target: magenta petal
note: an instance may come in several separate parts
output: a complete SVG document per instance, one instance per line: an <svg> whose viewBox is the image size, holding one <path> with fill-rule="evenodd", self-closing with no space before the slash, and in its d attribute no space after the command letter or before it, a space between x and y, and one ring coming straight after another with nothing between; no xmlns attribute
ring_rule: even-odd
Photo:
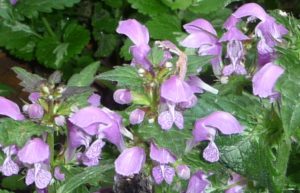
<svg viewBox="0 0 300 193"><path fill-rule="evenodd" d="M158 117L158 122L162 129L164 130L168 130L172 128L174 121L172 116L170 112L168 111L163 111L165 112L161 112Z"/></svg>
<svg viewBox="0 0 300 193"><path fill-rule="evenodd" d="M200 31L209 32L209 33L214 35L217 36L217 34L214 28L211 24L211 23L204 19L197 19L193 21L184 25L183 28L189 33L196 33Z"/></svg>
<svg viewBox="0 0 300 193"><path fill-rule="evenodd" d="M195 126L195 127L192 133L193 133L194 141L196 143L202 141L209 140L213 140L216 134L216 132L215 128L206 127L204 123L205 122L204 119L200 119L196 121Z"/></svg>
<svg viewBox="0 0 300 193"><path fill-rule="evenodd" d="M168 149L164 148L160 148L155 145L157 144L151 143L150 148L150 158L155 161L160 162L158 163L163 164L174 163L176 160L176 158Z"/></svg>
<svg viewBox="0 0 300 193"><path fill-rule="evenodd" d="M133 56L133 63L141 66L147 70L149 70L151 68L151 64L148 59L147 57L150 51L150 48L148 44L144 44L142 45L137 46L132 46L130 49L131 52Z"/></svg>
<svg viewBox="0 0 300 193"><path fill-rule="evenodd" d="M253 16L263 21L265 21L266 17L268 16L264 9L259 5L255 3L247 3L237 9L232 15L236 17L237 18L247 17L249 16L253 17Z"/></svg>
<svg viewBox="0 0 300 193"><path fill-rule="evenodd" d="M178 176L182 179L186 180L190 178L190 168L186 165L178 165L176 168L176 172Z"/></svg>
<svg viewBox="0 0 300 193"><path fill-rule="evenodd" d="M58 180L63 181L65 178L65 174L61 172L60 167L56 166L58 167L55 167L54 172L54 177Z"/></svg>
<svg viewBox="0 0 300 193"><path fill-rule="evenodd" d="M23 148L19 151L17 155L20 161L24 163L31 164L32 164L45 161L45 160L49 159L50 151L48 144L43 141L43 140L39 138L35 138L33 139L28 141Z"/></svg>
<svg viewBox="0 0 300 193"><path fill-rule="evenodd" d="M258 95L259 97L264 98L268 97L277 92L273 90L275 89L274 88L277 80L284 72L284 69L281 67L272 63L269 63L265 65L258 71L257 71L253 77L252 81L253 85L253 91L254 95Z"/></svg>
<svg viewBox="0 0 300 193"><path fill-rule="evenodd" d="M32 94L31 92L28 98L32 103L37 103L40 97L40 93L38 92L33 92Z"/></svg>
<svg viewBox="0 0 300 193"><path fill-rule="evenodd" d="M98 140L95 140L87 150L85 153L85 156L90 159L95 158L99 158L100 155L103 147L105 145L105 141L104 143L101 139L96 139Z"/></svg>
<svg viewBox="0 0 300 193"><path fill-rule="evenodd" d="M30 184L34 183L35 179L35 169L33 168L29 169L28 169L26 174L25 181L26 185L32 185Z"/></svg>
<svg viewBox="0 0 300 193"><path fill-rule="evenodd" d="M202 171L198 171L190 178L188 186L186 193L204 193L206 188L210 183L206 178L206 177Z"/></svg>
<svg viewBox="0 0 300 193"><path fill-rule="evenodd" d="M223 35L219 41L219 42L223 42L236 40L240 41L249 40L250 38L242 33L238 28L234 27L231 28L225 33Z"/></svg>
<svg viewBox="0 0 300 193"><path fill-rule="evenodd" d="M4 162L1 168L1 170L4 176L9 176L13 175L18 174L18 173L20 169L18 165L19 164L17 164L9 157L7 157Z"/></svg>
<svg viewBox="0 0 300 193"><path fill-rule="evenodd" d="M66 124L66 120L64 116L60 115L54 118L54 120L55 124L58 126L64 126Z"/></svg>
<svg viewBox="0 0 300 193"><path fill-rule="evenodd" d="M88 103L93 106L97 107L101 106L100 105L101 96L97 94L93 93L88 99Z"/></svg>
<svg viewBox="0 0 300 193"><path fill-rule="evenodd" d="M134 125L136 124L140 124L144 119L145 113L144 111L139 109L136 109L130 113L130 118L129 116L130 123Z"/></svg>
<svg viewBox="0 0 300 193"><path fill-rule="evenodd" d="M0 115L8 116L9 117L15 120L24 120L25 118L22 114L17 104L5 98L0 96L0 107L1 105L0 111Z"/></svg>
<svg viewBox="0 0 300 193"><path fill-rule="evenodd" d="M37 188L42 189L46 188L49 184L52 178L52 177L51 173L47 170L41 167L42 168L36 167L35 170L35 184Z"/></svg>
<svg viewBox="0 0 300 193"><path fill-rule="evenodd" d="M139 147L133 147L124 150L115 161L115 167L116 173L117 173L124 176L129 176L134 174L138 174L142 168L145 162L146 156L146 155L143 149Z"/></svg>
<svg viewBox="0 0 300 193"><path fill-rule="evenodd" d="M183 129L184 127L184 119L182 113L178 111L175 111L174 114L175 118L174 116L174 122L176 126L180 129Z"/></svg>
<svg viewBox="0 0 300 193"><path fill-rule="evenodd" d="M180 43L183 47L194 48L199 48L203 45L212 45L216 43L217 41L217 39L211 35L207 33L203 32L199 32L197 33L193 33L189 35L182 41Z"/></svg>
<svg viewBox="0 0 300 193"><path fill-rule="evenodd" d="M104 111L98 108L93 106L89 106L81 109L77 112L74 113L69 119L69 121L73 123L75 125L83 129L84 129L94 124L110 124L111 122L111 121Z"/></svg>
<svg viewBox="0 0 300 193"><path fill-rule="evenodd" d="M44 114L44 110L41 105L37 104L38 103L34 103L29 105L28 104L28 108L27 110L28 114L31 119L40 119L42 118Z"/></svg>
<svg viewBox="0 0 300 193"><path fill-rule="evenodd" d="M174 103L187 102L193 97L193 93L191 88L190 87L185 81L180 79L178 76L174 75L169 78L170 79L165 80L161 86L160 93L161 97L162 97L165 99Z"/></svg>
<svg viewBox="0 0 300 193"><path fill-rule="evenodd" d="M10 0L11 5L17 5L15 4L19 1L17 0Z"/></svg>
<svg viewBox="0 0 300 193"><path fill-rule="evenodd" d="M211 141L208 146L204 149L203 154L203 158L208 161L211 162L215 162L219 160L219 151L216 145L213 141Z"/></svg>
<svg viewBox="0 0 300 193"><path fill-rule="evenodd" d="M161 167L162 166L158 165L154 167L153 167L152 171L152 175L156 184L161 184L163 182L164 178Z"/></svg>
<svg viewBox="0 0 300 193"><path fill-rule="evenodd" d="M227 135L241 133L243 130L243 128L235 117L230 114L231 113L220 111L216 111L205 117L201 119L203 121L203 125L206 127L216 128L224 134Z"/></svg>
<svg viewBox="0 0 300 193"><path fill-rule="evenodd" d="M228 180L228 185L233 185L233 186L225 191L225 193L242 193L244 192L243 189L247 183L245 178L243 177L238 174L234 173L231 174L232 178Z"/></svg>
<svg viewBox="0 0 300 193"><path fill-rule="evenodd" d="M119 89L115 91L113 95L114 101L120 104L127 104L131 103L132 99L132 96L130 91L126 89Z"/></svg>
<svg viewBox="0 0 300 193"><path fill-rule="evenodd" d="M137 45L148 44L149 40L149 34L148 30L144 25L140 24L137 20L133 19L127 19L129 20L120 21L117 29L117 33L122 34L123 34L129 37L134 44Z"/></svg>
<svg viewBox="0 0 300 193"><path fill-rule="evenodd" d="M228 30L229 29L233 27L236 27L237 23L241 20L235 17L236 16L231 15L224 23L223 27Z"/></svg>

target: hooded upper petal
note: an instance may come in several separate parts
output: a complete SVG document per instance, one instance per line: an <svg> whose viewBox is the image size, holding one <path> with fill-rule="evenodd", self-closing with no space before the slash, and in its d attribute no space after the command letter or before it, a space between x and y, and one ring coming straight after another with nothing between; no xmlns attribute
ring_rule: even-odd
<svg viewBox="0 0 300 193"><path fill-rule="evenodd" d="M217 36L217 34L214 28L211 24L211 23L204 19L201 19L201 18L193 21L184 25L183 28L189 33L196 33L200 31L207 32L216 36Z"/></svg>
<svg viewBox="0 0 300 193"><path fill-rule="evenodd" d="M263 8L259 5L255 3L247 3L237 9L232 15L237 18L248 17L248 16L255 17L263 21L265 21L265 20L268 15Z"/></svg>
<svg viewBox="0 0 300 193"><path fill-rule="evenodd" d="M127 19L129 20L120 21L117 29L117 33L123 34L130 38L132 42L136 45L148 44L149 40L149 34L148 30L144 25L140 24L137 20L133 19Z"/></svg>
<svg viewBox="0 0 300 193"><path fill-rule="evenodd" d="M20 161L24 162L22 163L32 164L41 162L45 161L49 159L50 151L48 144L43 141L43 140L39 138L35 138L33 139L28 141L24 146L18 153L17 155Z"/></svg>
<svg viewBox="0 0 300 193"><path fill-rule="evenodd" d="M188 187L186 193L204 193L206 188L210 183L206 178L206 175L201 171L197 171L190 179L188 185Z"/></svg>
<svg viewBox="0 0 300 193"><path fill-rule="evenodd" d="M186 102L190 101L193 96L193 92L189 85L183 80L181 80L178 76L174 75L169 78L170 79L165 80L161 86L160 93L161 97L162 97L165 99L174 103Z"/></svg>
<svg viewBox="0 0 300 193"><path fill-rule="evenodd" d="M183 40L179 44L185 47L192 48L199 48L203 45L215 45L218 40L218 39L211 35L207 33L203 32L196 32L198 33L193 33L189 35Z"/></svg>
<svg viewBox="0 0 300 193"><path fill-rule="evenodd" d="M219 42L223 42L236 40L241 41L247 40L251 39L238 29L239 28L233 27L231 28L225 33L223 35L220 39Z"/></svg>
<svg viewBox="0 0 300 193"><path fill-rule="evenodd" d="M254 95L258 95L259 97L264 98L268 97L276 93L276 91L274 91L274 89L277 79L284 73L284 69L281 67L272 63L269 63L265 65L258 71L257 71L253 77L252 81L253 85L253 91Z"/></svg>
<svg viewBox="0 0 300 193"><path fill-rule="evenodd" d="M208 127L217 129L221 132L226 135L241 133L243 130L243 128L238 121L234 116L227 112L220 111L216 111L207 116L203 118L202 118L196 122L195 129L200 128L199 132L201 132L201 129L206 130L203 128Z"/></svg>
<svg viewBox="0 0 300 193"><path fill-rule="evenodd" d="M165 148L161 148L157 147L157 145L153 143L151 143L150 148L150 158L155 161L156 161L161 164L175 163L174 162L176 161L176 157L167 149Z"/></svg>
<svg viewBox="0 0 300 193"><path fill-rule="evenodd" d="M0 115L8 116L9 117L15 120L24 120L25 118L21 112L20 109L17 104L5 98L0 96L0 107L1 105L0 111Z"/></svg>
<svg viewBox="0 0 300 193"><path fill-rule="evenodd" d="M224 22L223 27L228 30L233 27L235 27L240 20L241 19L236 18L236 17L232 15L228 18L226 18L228 19Z"/></svg>
<svg viewBox="0 0 300 193"><path fill-rule="evenodd" d="M115 161L115 167L116 173L117 173L124 176L129 176L134 174L138 174L142 168L145 162L146 156L146 155L143 149L139 147L131 147L133 148L128 148L123 151Z"/></svg>

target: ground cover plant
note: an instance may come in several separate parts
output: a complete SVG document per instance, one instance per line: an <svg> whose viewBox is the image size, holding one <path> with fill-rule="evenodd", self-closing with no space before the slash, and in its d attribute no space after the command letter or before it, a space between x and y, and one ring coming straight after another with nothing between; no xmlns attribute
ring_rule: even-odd
<svg viewBox="0 0 300 193"><path fill-rule="evenodd" d="M19 104L9 99L10 88L1 83L0 96L0 150L1 193L20 192L55 193L103 193L107 192L154 193L184 192L189 193L216 192L236 193L249 192L296 192L300 190L299 146L300 86L299 45L300 37L299 20L282 10L267 11L259 4L253 2L236 4L231 1L171 1L167 0L135 1L89 1L69 0L54 1L48 0L0 0L0 46L8 53L17 58L51 69L48 76L31 72L17 66L12 68L28 96ZM120 105L115 106L103 101L110 94L100 91L103 86L113 90L110 100ZM108 61L118 64L111 67Z"/></svg>

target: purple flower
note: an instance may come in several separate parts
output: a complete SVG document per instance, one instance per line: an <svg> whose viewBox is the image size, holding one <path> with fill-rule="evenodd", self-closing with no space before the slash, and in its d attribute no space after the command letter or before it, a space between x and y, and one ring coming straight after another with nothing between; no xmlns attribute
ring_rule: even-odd
<svg viewBox="0 0 300 193"><path fill-rule="evenodd" d="M220 43L218 41L217 34L215 30L211 24L207 21L203 19L197 19L183 26L184 28L189 34L180 44L185 47L194 48L198 48L198 53L201 55L210 55L215 57L211 60L211 61L214 72L217 75L219 75L221 71L221 61L222 47Z"/></svg>
<svg viewBox="0 0 300 193"><path fill-rule="evenodd" d="M214 144L214 140L216 133L216 129L217 129L222 133L226 135L235 134L241 133L243 130L243 128L236 119L236 118L229 113L221 111L217 111L205 117L197 120L193 132L193 141L191 145L192 147L196 144L201 141L209 140L210 141L208 146L204 149L203 154L204 159L205 159L210 162L215 162L219 160L219 151L215 143Z"/></svg>
<svg viewBox="0 0 300 193"><path fill-rule="evenodd" d="M27 110L28 116L32 119L40 119L42 118L44 114L44 110L42 106L36 103L34 103L29 105L28 104Z"/></svg>
<svg viewBox="0 0 300 193"><path fill-rule="evenodd" d="M17 5L15 4L19 1L17 0L10 0L11 5Z"/></svg>
<svg viewBox="0 0 300 193"><path fill-rule="evenodd" d="M43 141L43 140L39 138L35 138L31 140L30 140L26 143L22 149L20 149L17 155L20 161L27 164L33 164L43 162L49 159L50 151L48 144Z"/></svg>
<svg viewBox="0 0 300 193"><path fill-rule="evenodd" d="M158 118L158 122L161 127L163 130L167 130L171 129L174 123L179 129L183 129L184 127L184 119L182 113L178 111L174 110L175 106L173 104L173 110L164 111L159 114Z"/></svg>
<svg viewBox="0 0 300 193"><path fill-rule="evenodd" d="M97 107L101 106L100 105L101 96L97 94L93 93L88 99L88 103L93 106Z"/></svg>
<svg viewBox="0 0 300 193"><path fill-rule="evenodd" d="M187 81L185 82L187 82L194 93L204 93L202 92L206 91L210 92L214 94L218 94L218 90L214 88L207 84L198 77L196 76L189 76Z"/></svg>
<svg viewBox="0 0 300 193"><path fill-rule="evenodd" d="M284 69L281 67L272 63L267 63L269 64L264 65L261 69L257 71L253 77L252 81L253 85L253 91L254 95L257 95L262 98L270 97L279 94L274 89L277 79L284 73Z"/></svg>
<svg viewBox="0 0 300 193"><path fill-rule="evenodd" d="M238 174L234 173L231 174L232 178L228 180L228 185L232 185L234 186L230 188L225 191L225 193L242 193L245 191L243 190L246 185L246 179Z"/></svg>
<svg viewBox="0 0 300 193"><path fill-rule="evenodd" d="M232 27L224 34L220 40L220 42L228 42L227 45L227 56L230 60L231 64L224 67L223 71L223 75L228 76L229 76L234 73L243 75L246 74L246 70L243 64L244 57L245 55L244 48L242 42L242 41L250 39L235 27Z"/></svg>
<svg viewBox="0 0 300 193"><path fill-rule="evenodd" d="M1 105L0 111L0 115L8 116L9 117L15 120L24 120L25 118L23 114L21 113L20 109L17 104L5 98L0 96L0 107Z"/></svg>
<svg viewBox="0 0 300 193"><path fill-rule="evenodd" d="M130 115L129 119L131 124L133 125L140 124L144 119L145 113L144 111L139 109L136 109L130 113Z"/></svg>
<svg viewBox="0 0 300 193"><path fill-rule="evenodd" d="M165 180L167 184L171 184L175 175L175 171L174 168L169 166L169 165L164 164L160 164L156 166L152 169L152 174L155 182L157 183L155 184L160 184Z"/></svg>
<svg viewBox="0 0 300 193"><path fill-rule="evenodd" d="M18 173L20 169L18 164L12 159L12 156L17 154L17 147L15 145L11 145L13 146L10 146L3 148L3 151L6 155L6 157L0 169L4 176L10 176Z"/></svg>
<svg viewBox="0 0 300 193"><path fill-rule="evenodd" d="M101 140L103 139L98 139L94 141L81 156L81 158L80 158L84 165L89 166L94 166L99 164L99 159L103 148L105 144L106 143Z"/></svg>
<svg viewBox="0 0 300 193"><path fill-rule="evenodd" d="M186 193L204 193L208 185L210 185L210 183L206 178L208 177L201 171L197 171L190 179L188 185L188 187Z"/></svg>
<svg viewBox="0 0 300 193"><path fill-rule="evenodd" d="M50 172L49 171L49 166L46 164L40 163L36 163L33 168L28 169L25 179L25 183L28 185L35 183L35 186L40 189L42 189L46 188L49 184L52 178L52 176Z"/></svg>
<svg viewBox="0 0 300 193"><path fill-rule="evenodd" d="M30 93L30 94L28 98L32 103L37 103L40 97L41 97L39 92L34 92Z"/></svg>
<svg viewBox="0 0 300 193"><path fill-rule="evenodd" d="M58 180L63 181L65 178L65 174L61 172L60 167L56 166L58 167L55 167L54 172L54 177Z"/></svg>
<svg viewBox="0 0 300 193"><path fill-rule="evenodd" d="M190 178L190 168L186 165L178 165L176 168L177 175L182 179L186 180Z"/></svg>
<svg viewBox="0 0 300 193"><path fill-rule="evenodd" d="M139 147L131 147L133 148L128 148L123 151L115 161L115 169L116 173L117 173L124 176L130 176L136 174L138 174L142 168L145 162L146 156L146 155L143 149Z"/></svg>
<svg viewBox="0 0 300 193"><path fill-rule="evenodd" d="M132 102L132 96L130 91L126 89L119 89L115 91L113 95L114 101L120 104L128 104Z"/></svg>
<svg viewBox="0 0 300 193"><path fill-rule="evenodd" d="M151 143L150 148L150 158L155 161L161 164L175 163L174 162L176 161L176 157L172 154L171 154L169 150L165 148L160 148L155 145L157 144Z"/></svg>
<svg viewBox="0 0 300 193"><path fill-rule="evenodd" d="M134 19L127 19L129 20L120 21L117 29L117 33L126 35L134 44L135 45L130 48L130 50L133 56L133 64L137 64L140 65L147 70L151 69L151 65L147 58L150 48L148 44L149 42L149 33L147 28Z"/></svg>
<svg viewBox="0 0 300 193"><path fill-rule="evenodd" d="M187 102L190 101L193 96L193 92L189 85L183 80L181 80L178 76L174 75L168 79L163 82L160 89L160 96L165 99L173 103Z"/></svg>

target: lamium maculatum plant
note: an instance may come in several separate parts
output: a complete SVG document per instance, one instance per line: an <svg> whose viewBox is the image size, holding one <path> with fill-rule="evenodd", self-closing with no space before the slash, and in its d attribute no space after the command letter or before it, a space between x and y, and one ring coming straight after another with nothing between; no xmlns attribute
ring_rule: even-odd
<svg viewBox="0 0 300 193"><path fill-rule="evenodd" d="M141 193L171 193L175 192L198 193L224 192L229 193L256 192L267 192L278 193L299 189L299 180L290 167L295 166L295 158L299 144L300 89L299 82L300 66L295 64L299 59L299 53L287 51L296 45L300 33L295 24L286 22L292 17L267 12L257 3L247 3L235 10L224 23L223 30L215 29L207 19L199 18L182 25L186 33L177 38L178 41L164 39L152 41L150 30L136 19L126 19L119 22L115 29L121 38L129 38L131 45L128 49L132 59L129 63L98 74L99 62L92 63L66 81L61 72L55 71L47 78L29 72L19 67L12 67L28 96L20 106L7 98L0 96L0 143L1 147L0 168L4 180L1 186L7 187L7 181L17 181L23 185L22 191L42 193L70 193L74 192L87 193L122 192ZM108 107L102 102L98 91L91 86L94 81L116 87L111 99L120 105L119 111ZM17 6L20 1L11 1L12 6Z"/></svg>

